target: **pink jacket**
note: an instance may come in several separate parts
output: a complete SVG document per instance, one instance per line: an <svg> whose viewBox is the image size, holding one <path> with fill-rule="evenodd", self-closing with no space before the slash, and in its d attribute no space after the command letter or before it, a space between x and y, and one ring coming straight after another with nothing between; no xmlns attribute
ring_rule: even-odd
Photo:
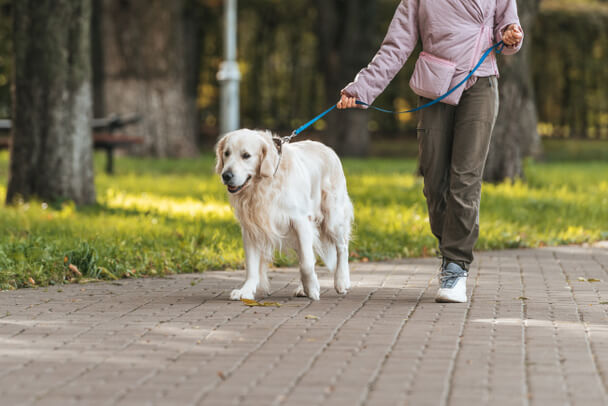
<svg viewBox="0 0 608 406"><path fill-rule="evenodd" d="M370 105L386 87L406 62L413 51L420 36L423 49L419 56L409 85L416 94L432 99L439 97L465 78L481 57L484 51L495 43L501 40L504 29L511 24L520 24L517 12L516 0L402 0L397 9L381 47L369 65L360 71L353 81L341 91ZM484 77L498 74L495 52L491 54L465 86L461 87L441 102L457 105L464 90L474 84L477 77ZM522 41L516 46L503 48L503 54L515 54L521 47Z"/></svg>

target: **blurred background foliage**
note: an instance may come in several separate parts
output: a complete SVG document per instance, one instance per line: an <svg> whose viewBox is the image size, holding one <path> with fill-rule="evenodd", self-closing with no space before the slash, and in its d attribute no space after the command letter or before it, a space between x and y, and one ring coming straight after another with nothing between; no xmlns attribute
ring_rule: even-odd
<svg viewBox="0 0 608 406"><path fill-rule="evenodd" d="M242 74L241 99L242 126L272 129L288 132L326 107L326 98L323 82L323 72L318 43L318 11L313 2L306 0L248 0L239 2L239 61ZM530 34L533 39L533 75L539 119L539 133L546 137L589 139L608 139L608 70L605 64L608 47L608 0L542 0L538 21ZM201 145L209 145L214 142L218 132L219 90L216 76L222 57L222 0L197 0L196 5L201 25L200 78L198 88L198 105L201 127ZM10 0L0 0L0 118L10 118L10 83L11 71L10 48ZM415 117L411 115L387 116L372 111L368 126L375 139L414 136ZM411 59L376 103L387 108L404 109L415 105L417 99L407 84L413 68L414 58ZM380 44L395 9L396 0L376 0L378 9L370 22L374 27L373 42ZM376 49L362 50L370 60ZM322 130L324 125L322 121L316 128Z"/></svg>
<svg viewBox="0 0 608 406"><path fill-rule="evenodd" d="M608 0L543 0L538 20L533 31L526 33L533 38L533 75L539 119L539 131L542 136L602 139L608 139L608 70L605 64L608 50ZM318 18L316 9L309 0L249 0L239 2L239 58L243 75L242 94L242 113L243 125L249 127L278 128L287 132L309 118L325 107L322 71L318 53L318 38L315 27ZM204 39L205 45L202 57L201 82L199 92L199 107L206 132L213 133L218 115L218 87L214 77L221 59L221 0L203 0L201 4L205 9ZM389 108L404 109L416 105L417 98L409 88L408 83L415 60L411 59L375 103ZM413 115L387 116L372 111L368 129L378 138L414 135L415 120ZM376 16L370 23L375 26L375 43L380 43L395 9L395 0L376 0L378 4ZM368 52L368 60L374 55L374 49Z"/></svg>
<svg viewBox="0 0 608 406"><path fill-rule="evenodd" d="M11 36L10 0L0 0L0 118L8 118L10 115L10 109L11 103L10 88L11 68L12 64L11 57L11 44L12 46Z"/></svg>
<svg viewBox="0 0 608 406"><path fill-rule="evenodd" d="M196 19L200 53L192 53L198 74L197 109L203 153L198 158L158 159L119 156L114 176L102 172L103 154L95 154L97 205L79 207L69 200L49 201L36 199L0 209L0 285L0 290L97 279L111 279L243 267L243 254L238 224L230 209L224 187L213 172L214 162L210 149L218 134L219 90L216 76L222 57L222 28L223 0L188 0L187 16ZM495 249L592 242L608 239L608 181L608 71L606 67L608 43L608 0L542 0L538 19L527 35L532 45L532 75L539 118L539 133L543 135L544 161L526 159L524 179L484 186L479 249ZM327 93L327 79L335 66L359 69L359 62L339 65L342 40L347 37L339 7L335 33L320 41L320 6L331 4L306 0L240 0L239 5L239 64L243 76L241 86L241 125L288 132L326 108L334 95ZM421 178L416 176L415 115L392 116L371 112L368 125L372 135L371 154L382 158L343 160L356 213L355 239L351 245L351 260L374 260L436 255L436 241L429 231ZM0 118L10 118L11 56L11 3L22 0L0 0ZM372 47L354 46L364 62L370 60L380 44L398 0L373 0L367 30ZM380 106L401 110L416 105L417 99L407 84L416 58L412 58L376 102ZM129 28L145 40L152 38L128 18L140 18L138 12L116 18L112 7L108 13L122 36ZM9 157L5 150L0 153L0 198L5 199ZM130 62L141 62L137 52L120 56ZM293 258L279 256L276 265L294 264ZM319 137L327 124L320 121L313 136ZM117 97L127 99L125 89L118 84ZM336 0L332 5L354 5L348 0ZM121 0L111 4L122 7L133 0ZM167 50L155 53L173 61ZM70 264L83 271L75 276ZM158 2L153 3L161 8L170 3ZM149 6L142 0L139 7Z"/></svg>

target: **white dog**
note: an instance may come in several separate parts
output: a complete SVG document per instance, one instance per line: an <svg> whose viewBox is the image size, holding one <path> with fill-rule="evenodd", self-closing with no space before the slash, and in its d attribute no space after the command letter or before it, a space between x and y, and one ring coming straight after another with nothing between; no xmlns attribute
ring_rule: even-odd
<svg viewBox="0 0 608 406"><path fill-rule="evenodd" d="M231 300L253 299L259 288L265 294L270 293L266 267L273 258L274 251L285 246L294 248L298 254L300 262L301 284L294 294L316 300L320 299L320 286L315 272L316 252L334 275L334 287L338 293L345 294L350 287L348 251L353 213L353 207L347 192L346 181L340 160L333 150L318 142L304 141L283 145L281 157L270 132L243 129L229 133L222 137L216 146L217 163L216 168L228 190L230 202L241 225L246 261L246 280L241 289L234 289L231 294Z"/></svg>

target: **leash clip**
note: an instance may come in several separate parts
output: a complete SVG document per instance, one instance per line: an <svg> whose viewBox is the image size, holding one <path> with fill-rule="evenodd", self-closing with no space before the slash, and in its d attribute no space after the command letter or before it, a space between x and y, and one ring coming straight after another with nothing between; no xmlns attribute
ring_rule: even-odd
<svg viewBox="0 0 608 406"><path fill-rule="evenodd" d="M283 144L287 144L290 143L291 139L296 136L299 135L294 130L289 136L279 137L273 137L273 141L275 144L280 155L281 155L282 151L282 148Z"/></svg>
<svg viewBox="0 0 608 406"><path fill-rule="evenodd" d="M289 136L282 137L283 143L290 143L292 138L298 135L298 134L295 129Z"/></svg>
<svg viewBox="0 0 608 406"><path fill-rule="evenodd" d="M273 174L273 176L276 175L282 159L282 149L284 144L286 144L290 143L291 139L299 134L294 130L289 136L279 137L273 137L272 139L277 149L277 150L279 157L277 165Z"/></svg>

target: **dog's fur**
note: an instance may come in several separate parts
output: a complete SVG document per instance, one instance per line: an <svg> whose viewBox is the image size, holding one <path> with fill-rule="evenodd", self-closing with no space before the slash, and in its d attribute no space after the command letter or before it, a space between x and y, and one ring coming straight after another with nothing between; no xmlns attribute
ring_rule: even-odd
<svg viewBox="0 0 608 406"><path fill-rule="evenodd" d="M284 145L281 159L270 132L243 129L229 133L222 137L216 145L216 172L220 174L230 193L229 199L237 218L240 222L246 258L246 280L241 289L232 290L231 300L254 299L256 292L270 293L266 267L273 258L274 250L286 247L294 248L298 254L300 262L301 284L294 294L319 300L320 288L315 271L316 253L334 275L334 287L338 293L345 294L350 287L350 277L348 261L348 249L353 218L353 207L347 192L346 181L340 160L333 150L318 142L304 141Z"/></svg>

